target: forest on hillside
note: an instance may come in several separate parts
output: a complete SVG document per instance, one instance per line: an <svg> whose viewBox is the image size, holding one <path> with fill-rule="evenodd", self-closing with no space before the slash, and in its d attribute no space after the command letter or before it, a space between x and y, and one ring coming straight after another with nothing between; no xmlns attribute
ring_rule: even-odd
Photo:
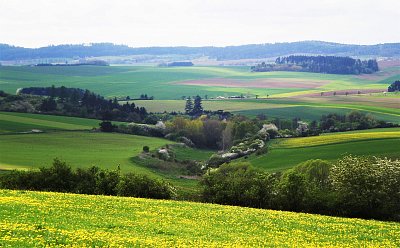
<svg viewBox="0 0 400 248"><path fill-rule="evenodd" d="M303 56L292 55L287 57L279 57L276 59L274 64L267 64L264 62L250 68L254 72L283 71L296 71L320 73L339 74L370 74L375 72L379 70L377 61L373 59L367 60L354 59L349 57L325 56Z"/></svg>
<svg viewBox="0 0 400 248"><path fill-rule="evenodd" d="M265 58L283 56L290 54L315 54L345 56L369 56L392 57L400 56L400 43L389 43L373 45L354 45L317 41L299 41L301 42L281 43L251 44L247 45L218 47L209 46L199 47L188 47L184 46L172 47L148 47L134 48L124 45L120 45L109 43L77 44L54 45L40 48L25 48L4 44L0 44L0 60L6 61L11 60L37 59L50 58L72 58L77 57L81 58L88 57L111 56L134 55L166 55L170 54L181 55L192 55L207 56L219 60L245 59L256 58Z"/></svg>

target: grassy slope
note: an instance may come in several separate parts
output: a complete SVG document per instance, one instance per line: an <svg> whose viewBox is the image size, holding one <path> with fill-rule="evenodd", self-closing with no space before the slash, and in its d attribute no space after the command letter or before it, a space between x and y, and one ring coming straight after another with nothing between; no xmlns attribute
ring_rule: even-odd
<svg viewBox="0 0 400 248"><path fill-rule="evenodd" d="M277 171L287 169L307 160L317 158L334 161L345 154L380 156L386 156L390 158L400 158L398 151L400 144L400 131L397 127L393 129L377 129L361 131L357 131L349 133L340 133L311 137L275 140L270 147L269 153L265 155L256 157L252 156L248 159L254 166L271 171Z"/></svg>
<svg viewBox="0 0 400 248"><path fill-rule="evenodd" d="M41 166L47 166L51 164L53 159L57 157L64 160L73 167L87 167L95 165L103 168L114 169L119 165L123 172L148 172L148 170L137 165L132 162L131 158L136 156L141 152L144 145L148 145L152 150L171 142L167 140L157 138L110 133L76 132L68 132L58 132L35 134L27 134L5 135L1 136L0 151L1 155L0 160L0 167L5 168L37 168Z"/></svg>
<svg viewBox="0 0 400 248"><path fill-rule="evenodd" d="M138 246L157 247L290 247L294 246L309 247L379 247L400 247L400 223L330 217L316 215L235 207L196 203L129 198L79 195L55 193L31 192L0 190L0 226L0 245L13 247L48 246L70 246L81 247L85 246L128 247Z"/></svg>
<svg viewBox="0 0 400 248"><path fill-rule="evenodd" d="M94 127L98 127L100 120L89 119L70 117L49 115L45 115L24 113L0 112L0 133L19 132L25 132L30 131L33 129L38 129L43 131L54 130L80 130L91 129Z"/></svg>

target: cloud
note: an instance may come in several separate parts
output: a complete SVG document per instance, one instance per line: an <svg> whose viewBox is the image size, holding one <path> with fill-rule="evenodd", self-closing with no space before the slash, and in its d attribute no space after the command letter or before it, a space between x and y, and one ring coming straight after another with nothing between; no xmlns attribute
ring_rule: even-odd
<svg viewBox="0 0 400 248"><path fill-rule="evenodd" d="M31 47L45 46L51 44L109 42L134 46L153 46L186 45L190 46L213 45L219 46L236 44L259 43L305 40L322 40L346 43L369 44L400 41L400 32L398 24L398 16L400 16L400 0L382 0L378 2L370 0L264 0L248 0L244 1L232 0L126 0L105 1L101 0L54 0L50 1L38 0L0 0L0 42Z"/></svg>

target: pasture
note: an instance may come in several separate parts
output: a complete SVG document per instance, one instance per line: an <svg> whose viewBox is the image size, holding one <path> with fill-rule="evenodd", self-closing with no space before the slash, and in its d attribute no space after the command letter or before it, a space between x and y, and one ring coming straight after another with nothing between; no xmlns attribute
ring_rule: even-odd
<svg viewBox="0 0 400 248"><path fill-rule="evenodd" d="M258 156L251 156L245 161L249 161L254 166L269 171L279 171L290 168L300 163L310 159L321 159L333 162L339 158L346 154L358 155L377 156L392 158L400 158L399 150L400 144L400 131L398 127L391 129L377 129L357 131L341 133L329 134L319 136L299 138L290 138L273 140L269 147L269 151L266 155Z"/></svg>
<svg viewBox="0 0 400 248"><path fill-rule="evenodd" d="M395 222L383 222L379 221L332 217L308 214L196 203L123 197L95 196L58 193L0 190L0 213L3 217L0 221L0 245L7 247L54 246L85 247L155 247L283 247L301 246L306 247L400 247L400 224Z"/></svg>
<svg viewBox="0 0 400 248"><path fill-rule="evenodd" d="M112 133L60 131L56 132L33 134L22 134L4 135L0 136L1 141L0 146L0 169L15 169L38 168L42 166L49 166L56 157L66 161L72 168L96 166L107 169L116 169L119 165L122 172L152 173L146 168L144 168L133 162L132 158L140 154L144 145L148 145L153 150L166 144L171 142L165 139Z"/></svg>
<svg viewBox="0 0 400 248"><path fill-rule="evenodd" d="M86 130L99 127L100 120L71 117L50 115L46 115L25 113L4 112L0 112L0 133L30 132L33 129L44 131L61 130Z"/></svg>

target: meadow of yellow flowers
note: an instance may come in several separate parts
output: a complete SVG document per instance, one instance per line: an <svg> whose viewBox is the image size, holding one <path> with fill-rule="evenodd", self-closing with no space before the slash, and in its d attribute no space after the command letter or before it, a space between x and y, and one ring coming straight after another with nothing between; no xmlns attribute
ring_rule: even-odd
<svg viewBox="0 0 400 248"><path fill-rule="evenodd" d="M4 190L0 190L0 247L100 247L104 246L109 247L234 247L292 247L296 246L309 247L400 247L400 223L344 218L339 218L308 214L286 212L176 201L154 200L123 197L93 196L70 194Z"/></svg>

